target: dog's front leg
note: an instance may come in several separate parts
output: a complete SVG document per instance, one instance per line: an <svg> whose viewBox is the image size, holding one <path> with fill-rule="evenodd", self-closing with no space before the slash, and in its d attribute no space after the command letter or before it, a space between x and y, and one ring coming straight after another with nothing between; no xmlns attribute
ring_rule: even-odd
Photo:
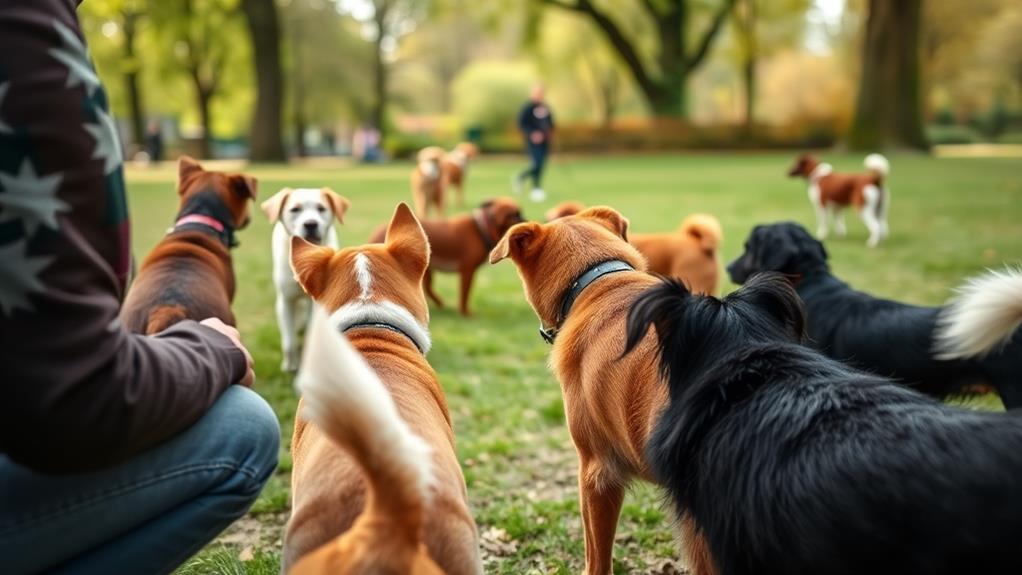
<svg viewBox="0 0 1022 575"><path fill-rule="evenodd" d="M282 294L278 294L275 305L281 338L282 354L281 370L288 373L297 371L299 363L295 317L294 300Z"/></svg>
<svg viewBox="0 0 1022 575"><path fill-rule="evenodd" d="M602 476L599 464L583 462L580 466L579 481L581 511L584 529L585 571L586 575L606 575L612 573L612 561L613 545L616 527L623 501L625 490L623 486Z"/></svg>

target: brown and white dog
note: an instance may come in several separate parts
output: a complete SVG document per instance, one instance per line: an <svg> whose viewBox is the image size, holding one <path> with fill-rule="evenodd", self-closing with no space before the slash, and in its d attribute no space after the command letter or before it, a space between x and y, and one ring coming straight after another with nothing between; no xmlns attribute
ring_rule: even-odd
<svg viewBox="0 0 1022 575"><path fill-rule="evenodd" d="M649 272L680 279L694 292L715 295L718 289L720 271L719 250L723 237L721 225L714 216L706 214L692 214L684 219L676 232L645 234L631 234L629 240L647 260L647 268ZM546 212L546 222L579 213L585 208L580 202L566 201L555 206Z"/></svg>
<svg viewBox="0 0 1022 575"><path fill-rule="evenodd" d="M884 182L890 171L890 164L884 156L875 153L867 156L863 162L868 173L844 174L835 172L830 164L821 162L809 154L800 155L788 173L789 177L803 177L809 181L808 193L810 201L815 208L818 225L817 236L821 240L826 238L829 231L828 218L832 220L835 232L842 237L847 233L842 210L852 205L858 212L869 231L868 246L875 247L888 236L889 231L887 219L890 203L890 193Z"/></svg>
<svg viewBox="0 0 1022 575"><path fill-rule="evenodd" d="M350 202L329 188L284 188L262 203L261 208L273 226L271 245L273 271L272 275L276 292L275 309L281 338L282 356L281 368L285 373L297 370L300 356L299 335L309 317L309 299L294 278L290 262L291 236L298 236L312 243L338 249L339 245L333 222L343 223L344 215L350 207Z"/></svg>
<svg viewBox="0 0 1022 575"><path fill-rule="evenodd" d="M468 142L461 142L454 149L444 155L441 163L445 188L453 186L457 193L458 206L464 206L464 194L463 189L467 174L469 163L479 155L479 149L475 144Z"/></svg>
<svg viewBox="0 0 1022 575"><path fill-rule="evenodd" d="M139 333L154 334L184 319L200 320L214 316L229 325L237 325L231 307L236 285L230 249L235 246L234 231L249 224L249 203L256 198L257 182L251 176L203 170L199 163L184 155L178 162L179 177L178 181L179 211L174 225L144 260L121 309L120 316L129 330Z"/></svg>
<svg viewBox="0 0 1022 575"><path fill-rule="evenodd" d="M518 268L526 297L540 319L544 338L553 343L550 365L561 385L567 422L579 459L580 507L584 526L586 574L611 574L614 535L626 488L635 477L654 482L645 455L647 439L667 401L667 390L658 373L656 339L651 333L623 358L628 310L639 295L661 281L645 271L645 259L627 240L628 221L612 208L596 207L544 224L528 222L513 226L490 254L491 264L510 257ZM690 566L699 567L702 537L687 522L683 527Z"/></svg>
<svg viewBox="0 0 1022 575"><path fill-rule="evenodd" d="M411 174L411 190L416 215L420 218L427 216L431 207L441 216L444 212L444 182L442 161L446 153L442 148L435 146L430 146L419 151L416 158L416 165Z"/></svg>
<svg viewBox="0 0 1022 575"><path fill-rule="evenodd" d="M483 203L470 214L457 215L446 219L425 219L420 222L429 240L432 252L430 265L423 282L425 293L439 307L443 307L443 303L432 287L432 271L456 272L460 275L459 310L462 315L471 316L468 303L475 272L487 259L489 253L508 229L524 220L519 205L512 198L499 197ZM370 242L378 243L384 240L385 228L381 226L371 235Z"/></svg>
<svg viewBox="0 0 1022 575"><path fill-rule="evenodd" d="M292 238L292 262L297 281L322 309L316 316L329 314L329 330L344 333L355 350L363 356L368 367L347 362L352 356L339 345L339 338L325 337L320 326L313 325L299 377L304 390L315 390L308 400L314 424L303 417L306 399L301 400L292 443L292 513L286 529L283 553L283 570L304 573L428 573L426 554L446 574L475 574L481 572L476 526L469 509L464 478L454 451L454 437L446 401L435 373L424 356L429 351L428 310L421 283L429 263L430 248L423 230L409 208L400 203L389 226L384 243L335 250ZM396 407L396 414L387 413L386 394ZM428 494L423 485L430 476Z"/></svg>

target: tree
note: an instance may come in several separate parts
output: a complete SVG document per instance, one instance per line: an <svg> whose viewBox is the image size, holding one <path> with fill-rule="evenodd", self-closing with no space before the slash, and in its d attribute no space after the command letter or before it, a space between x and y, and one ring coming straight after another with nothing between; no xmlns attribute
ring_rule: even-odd
<svg viewBox="0 0 1022 575"><path fill-rule="evenodd" d="M928 148L922 121L922 99L920 65L921 16L922 0L870 0L863 50L862 68L854 120L847 138L850 148L861 150L873 150L889 145L919 149Z"/></svg>
<svg viewBox="0 0 1022 575"><path fill-rule="evenodd" d="M643 55L640 45L642 37L630 37L621 25L604 9L597 7L592 0L539 0L543 5L574 11L587 16L602 33L626 66L654 115L680 118L687 115L687 78L703 63L736 0L721 0L698 41L693 46L689 41L689 29L693 18L693 0L641 0L641 5L654 27L653 39L657 47L655 63Z"/></svg>
<svg viewBox="0 0 1022 575"><path fill-rule="evenodd" d="M250 136L250 158L254 161L286 161L286 155L283 144L282 127L282 112L284 80L280 54L281 36L280 24L274 0L241 0L241 7L244 14L253 46L253 61L257 82L257 95Z"/></svg>

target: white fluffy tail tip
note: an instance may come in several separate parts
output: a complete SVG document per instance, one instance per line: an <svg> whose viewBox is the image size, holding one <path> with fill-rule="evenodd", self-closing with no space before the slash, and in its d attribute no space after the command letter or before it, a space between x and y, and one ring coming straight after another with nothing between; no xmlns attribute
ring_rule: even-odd
<svg viewBox="0 0 1022 575"><path fill-rule="evenodd" d="M878 153L872 153L865 157L864 164L865 168L869 170L877 173L883 176L887 176L890 172L890 164L886 157Z"/></svg>
<svg viewBox="0 0 1022 575"><path fill-rule="evenodd" d="M935 358L947 360L982 357L1006 344L1022 324L1022 269L1010 269L1002 271L992 271L982 276L970 279L958 291L958 295L942 310L934 340Z"/></svg>

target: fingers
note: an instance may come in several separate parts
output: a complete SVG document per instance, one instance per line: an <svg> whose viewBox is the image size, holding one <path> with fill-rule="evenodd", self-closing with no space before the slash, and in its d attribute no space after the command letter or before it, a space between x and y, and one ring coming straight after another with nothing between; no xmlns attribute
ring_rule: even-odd
<svg viewBox="0 0 1022 575"><path fill-rule="evenodd" d="M240 334L236 328L228 325L217 318L208 318L199 322L200 324L208 327L228 337L236 347L242 351L246 359L247 368L245 373L241 380L235 383L247 387L252 387L255 381L254 364L253 357L241 341Z"/></svg>

